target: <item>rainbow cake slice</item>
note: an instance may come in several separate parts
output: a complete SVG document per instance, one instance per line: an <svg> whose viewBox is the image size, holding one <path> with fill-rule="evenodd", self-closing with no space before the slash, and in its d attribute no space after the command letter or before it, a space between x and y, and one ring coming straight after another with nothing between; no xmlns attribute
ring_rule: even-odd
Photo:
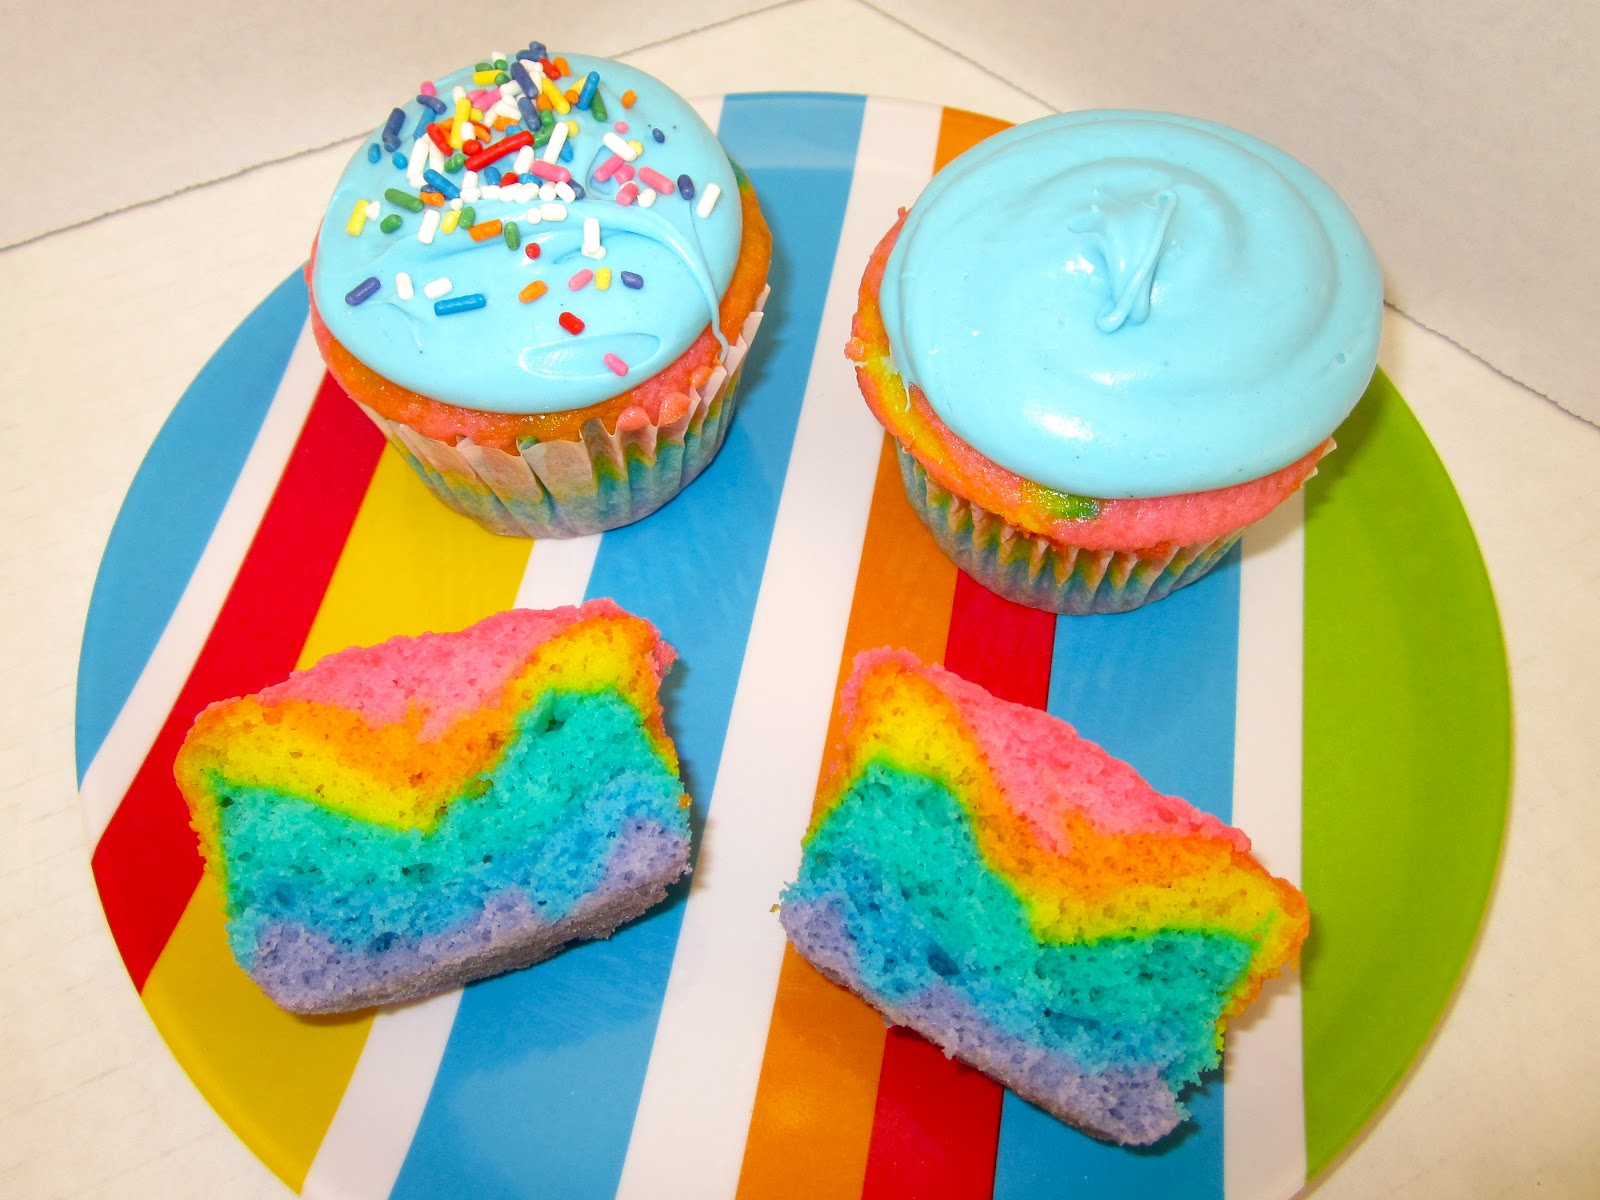
<svg viewBox="0 0 1600 1200"><path fill-rule="evenodd" d="M860 655L843 694L845 734L824 781L798 879L784 893L780 918L794 947L825 975L862 996L894 1024L906 1025L1038 1105L1095 1136L1128 1144L1152 1144L1187 1116L1178 1094L1219 1061L1223 1023L1253 1000L1264 980L1296 960L1309 923L1301 894L1254 862L1246 836L1178 799L1155 793L1135 771L1044 712L998 700L980 688L902 651L878 650Z"/></svg>
<svg viewBox="0 0 1600 1200"><path fill-rule="evenodd" d="M460 632L395 638L375 647L343 650L257 694L212 705L200 715L177 756L176 771L207 865L225 900L230 948L241 965L280 1006L300 1013L339 1011L412 998L539 961L575 939L603 937L660 901L689 864L688 805L657 697L662 676L676 656L651 625L605 599L547 612L508 610Z"/></svg>

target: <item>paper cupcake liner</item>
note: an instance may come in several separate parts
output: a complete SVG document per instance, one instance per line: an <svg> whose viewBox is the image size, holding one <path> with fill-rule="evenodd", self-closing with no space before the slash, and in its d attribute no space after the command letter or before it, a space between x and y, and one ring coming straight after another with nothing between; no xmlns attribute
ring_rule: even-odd
<svg viewBox="0 0 1600 1200"><path fill-rule="evenodd" d="M1007 599L1035 608L1070 615L1121 612L1139 608L1199 579L1209 572L1241 537L1242 529L1202 542L1150 551L1089 550L1062 544L1012 525L1001 517L943 488L898 441L896 447L902 478L909 501L946 555L978 582Z"/></svg>
<svg viewBox="0 0 1600 1200"><path fill-rule="evenodd" d="M440 501L498 534L539 538L575 537L621 526L645 517L681 492L716 456L736 407L740 368L762 320L768 289L763 290L726 357L701 388L689 390L682 405L663 404L661 414L672 419L608 431L598 418L584 424L579 440L533 442L512 453L462 439L453 444L434 439L359 405Z"/></svg>

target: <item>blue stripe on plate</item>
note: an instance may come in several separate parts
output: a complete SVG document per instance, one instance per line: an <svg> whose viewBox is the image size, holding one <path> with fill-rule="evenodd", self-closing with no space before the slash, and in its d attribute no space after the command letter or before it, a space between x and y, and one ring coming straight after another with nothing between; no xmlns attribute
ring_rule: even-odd
<svg viewBox="0 0 1600 1200"><path fill-rule="evenodd" d="M718 135L752 178L774 235L773 290L759 340L743 377L741 405L719 458L681 497L642 523L604 535L589 586L589 597L607 596L655 622L682 657L666 688L665 707L702 828L717 769L809 369L851 181L864 103L860 97L745 97L727 98ZM665 906L604 942L584 944L530 970L471 986L465 992L434 1085L393 1196L605 1196L618 1184L684 910L682 886ZM827 254L785 254L782 247L827 247Z"/></svg>
<svg viewBox="0 0 1600 1200"><path fill-rule="evenodd" d="M1231 817L1235 719L1239 599L1238 549L1208 577L1154 605L1128 614L1058 619L1048 710L1073 724L1082 735L1133 764L1158 791L1179 796L1227 822ZM1185 1097L1194 1118L1158 1149L1131 1150L1096 1142L1008 1093L1003 1105L994 1194L996 1200L1072 1196L1111 1200L1221 1200L1224 1194L1222 1081L1220 1070L1208 1076L1202 1089Z"/></svg>
<svg viewBox="0 0 1600 1200"><path fill-rule="evenodd" d="M249 315L200 371L157 436L133 480L114 525L97 576L81 646L76 709L76 755L79 784L154 649L179 600L243 466L278 387L308 311L306 287L298 269Z"/></svg>

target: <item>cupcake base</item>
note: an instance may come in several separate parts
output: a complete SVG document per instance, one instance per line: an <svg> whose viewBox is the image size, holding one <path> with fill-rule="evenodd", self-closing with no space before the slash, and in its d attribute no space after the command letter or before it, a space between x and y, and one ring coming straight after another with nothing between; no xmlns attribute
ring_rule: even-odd
<svg viewBox="0 0 1600 1200"><path fill-rule="evenodd" d="M944 553L976 581L1007 599L1034 608L1069 615L1127 612L1159 599L1207 574L1242 536L1242 528L1203 542L1155 547L1139 551L1089 550L1060 543L1016 527L997 515L943 488L897 440L895 445L907 498Z"/></svg>
<svg viewBox="0 0 1600 1200"><path fill-rule="evenodd" d="M578 440L528 443L516 453L478 445L465 438L451 444L429 437L404 424L383 417L365 404L357 403L440 501L499 535L562 539L599 532L638 521L671 500L709 464L721 447L736 406L742 364L762 319L766 293L764 289L728 354L701 388L670 396L653 417L642 408L626 410L610 433L597 418L586 423Z"/></svg>

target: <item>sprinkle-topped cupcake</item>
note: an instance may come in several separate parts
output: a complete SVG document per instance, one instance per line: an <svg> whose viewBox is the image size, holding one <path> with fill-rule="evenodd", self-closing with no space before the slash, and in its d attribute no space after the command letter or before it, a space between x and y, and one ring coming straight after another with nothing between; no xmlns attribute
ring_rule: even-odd
<svg viewBox="0 0 1600 1200"><path fill-rule="evenodd" d="M499 532L551 537L585 533L637 520L677 493L715 456L731 416L739 367L761 314L771 242L753 193L705 123L681 97L645 73L609 60L554 54L537 42L511 56L499 54L417 88L354 155L336 188L316 243L310 275L315 329L330 370L444 501Z"/></svg>
<svg viewBox="0 0 1600 1200"><path fill-rule="evenodd" d="M908 494L945 550L981 582L1022 603L1063 612L1121 611L1158 598L1206 573L1250 524L1299 488L1372 377L1381 322L1382 284L1372 251L1348 210L1322 179L1285 153L1236 130L1196 119L1144 112L1076 112L1020 125L988 139L944 168L880 245L864 278L851 353L868 404L897 440Z"/></svg>

